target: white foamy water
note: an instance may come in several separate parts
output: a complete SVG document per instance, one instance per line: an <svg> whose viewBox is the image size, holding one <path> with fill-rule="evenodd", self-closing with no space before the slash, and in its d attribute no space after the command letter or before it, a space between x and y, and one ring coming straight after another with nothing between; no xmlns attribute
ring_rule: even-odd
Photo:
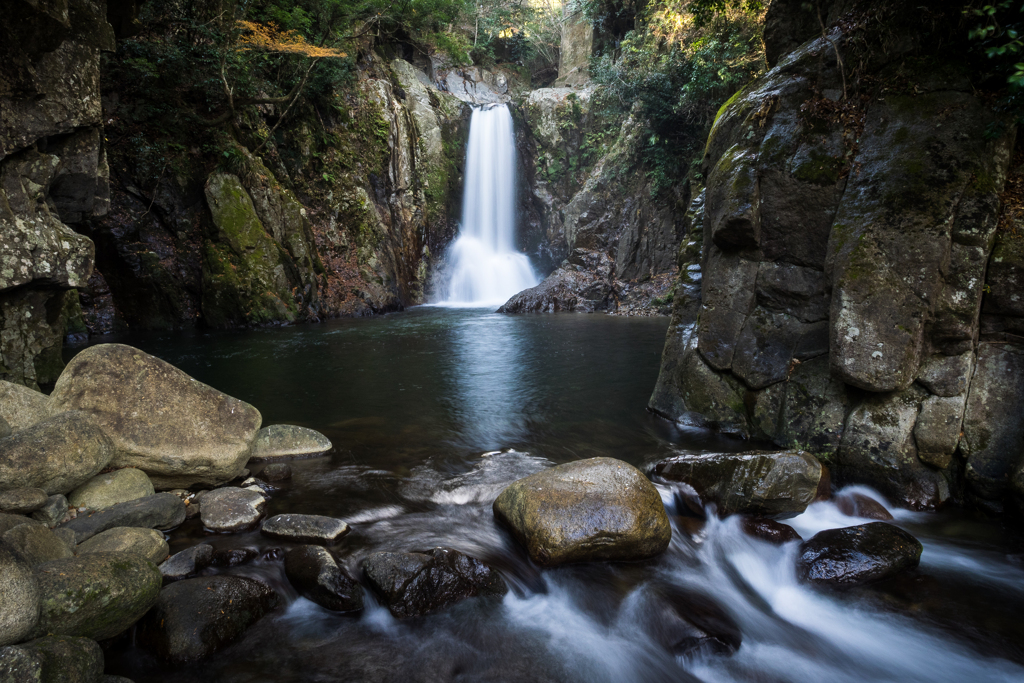
<svg viewBox="0 0 1024 683"><path fill-rule="evenodd" d="M483 109L474 109L471 120L466 162L461 233L449 251L451 269L442 305L473 307L499 306L520 291L535 286L538 280L527 256L515 250L515 149L512 118L507 106L502 105Z"/></svg>

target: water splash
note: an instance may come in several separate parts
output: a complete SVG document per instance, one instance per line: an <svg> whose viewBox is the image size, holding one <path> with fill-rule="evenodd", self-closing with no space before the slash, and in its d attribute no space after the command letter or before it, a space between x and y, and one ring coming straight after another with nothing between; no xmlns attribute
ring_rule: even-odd
<svg viewBox="0 0 1024 683"><path fill-rule="evenodd" d="M479 307L498 306L520 291L535 286L538 280L527 256L515 250L515 150L512 119L507 105L474 109L471 120L466 162L461 233L450 249L451 271L442 305Z"/></svg>

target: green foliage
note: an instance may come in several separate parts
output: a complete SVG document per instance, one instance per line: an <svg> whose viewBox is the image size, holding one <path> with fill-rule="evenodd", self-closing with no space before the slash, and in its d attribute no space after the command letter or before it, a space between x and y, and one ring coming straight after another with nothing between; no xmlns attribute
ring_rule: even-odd
<svg viewBox="0 0 1024 683"><path fill-rule="evenodd" d="M1004 0L996 4L969 8L964 12L979 22L969 33L969 39L976 41L987 57L995 61L998 70L1006 74L1007 83L1019 88L1024 82L1024 62L1018 61L1024 49L1024 5L1020 6L1011 0Z"/></svg>

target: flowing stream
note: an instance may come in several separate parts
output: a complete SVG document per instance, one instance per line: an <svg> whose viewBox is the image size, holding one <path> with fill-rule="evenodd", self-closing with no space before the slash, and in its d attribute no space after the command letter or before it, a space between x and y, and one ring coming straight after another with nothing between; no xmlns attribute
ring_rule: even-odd
<svg viewBox="0 0 1024 683"><path fill-rule="evenodd" d="M326 433L336 446L326 457L291 462L295 475L271 498L267 513L300 512L340 516L353 527L334 552L356 577L362 559L375 550L418 550L445 544L473 555L497 567L513 590L502 600L470 599L432 616L399 622L372 601L360 617L338 616L298 596L284 577L280 543L255 533L208 535L194 519L171 533L172 553L203 540L218 547L253 547L262 554L255 562L228 569L206 569L258 577L279 591L284 605L254 625L239 641L205 661L181 668L165 666L124 636L107 650L110 669L142 682L489 681L644 682L648 681L841 682L1023 681L1024 673L1024 575L1021 539L1008 529L953 511L933 515L894 510L896 521L925 543L919 569L878 585L837 593L798 584L793 565L797 545L774 546L743 534L735 518L704 523L676 515L670 549L656 560L640 563L593 563L540 571L493 518L490 504L507 483L544 467L582 457L617 456L642 468L681 449L740 449L748 445L699 431L680 431L643 410L657 374L667 321L584 315L506 316L475 310L423 307L379 318L256 331L137 336L123 340L174 363L193 376L259 407L267 424L291 421ZM666 586L697 601L710 599L738 625L743 642L732 655L711 648L676 657L659 643L670 623L660 598ZM817 503L789 522L806 539L819 530L864 522L841 514L832 503ZM678 512L671 489L662 494L672 515Z"/></svg>
<svg viewBox="0 0 1024 683"><path fill-rule="evenodd" d="M441 303L451 306L499 306L520 291L535 286L538 280L527 256L515 249L515 176L516 172L513 122L507 104L473 109L467 150L461 227L459 236L449 250L450 271L446 294Z"/></svg>

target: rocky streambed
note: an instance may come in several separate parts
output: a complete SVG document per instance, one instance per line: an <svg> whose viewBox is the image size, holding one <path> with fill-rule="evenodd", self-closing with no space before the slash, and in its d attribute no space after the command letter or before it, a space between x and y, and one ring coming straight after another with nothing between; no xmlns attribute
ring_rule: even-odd
<svg viewBox="0 0 1024 683"><path fill-rule="evenodd" d="M1021 676L1020 569L1012 537L959 515L901 511L867 488L833 490L827 466L802 451L733 451L698 434L657 434L655 421L616 432L602 419L588 421L591 436L572 440L580 452L564 456L538 426L507 426L509 447L485 452L451 440L441 449L414 423L423 445L404 454L406 465L382 468L366 441L366 424L324 425L331 437L295 424L264 427L261 412L134 347L110 343L86 349L72 359L50 397L4 383L0 411L9 433L0 440L0 577L5 598L0 608L0 680L96 680L122 673L136 680L530 680L806 680L826 675L837 680L1012 680ZM552 401L545 382L566 378L551 372L572 350L596 360L591 340L616 346L616 321L595 320L569 335L561 328L546 360L523 363L518 376L563 431L604 398L584 390L574 411ZM498 331L485 315L423 312L386 323L386 338L430 339L422 325L440 320L458 332L468 325L492 340ZM368 338L323 346L319 361L315 344L295 344L290 330L274 340L278 363L294 371L300 356L313 373L324 374L324 359ZM422 407L416 396L406 399L382 365L369 365L399 417ZM229 360L220 338L178 353L184 366L200 358ZM631 401L631 390L610 365L600 380ZM647 444L644 459L619 446L624 433ZM622 341L642 336L642 320L628 323ZM520 389L491 373L505 399ZM334 331L370 335L354 322ZM248 386L244 371L229 385Z"/></svg>

